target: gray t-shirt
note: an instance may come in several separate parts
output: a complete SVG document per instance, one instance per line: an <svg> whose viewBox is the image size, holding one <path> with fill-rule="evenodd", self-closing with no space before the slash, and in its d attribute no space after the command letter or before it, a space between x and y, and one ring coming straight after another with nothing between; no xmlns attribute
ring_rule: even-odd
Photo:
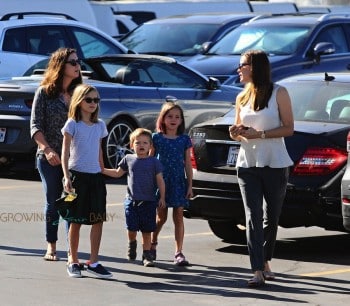
<svg viewBox="0 0 350 306"><path fill-rule="evenodd" d="M99 161L100 140L108 135L107 129L105 123L101 120L94 124L88 125L82 121L77 122L70 118L69 118L62 129L62 135L66 132L72 136L72 140L70 148L70 154L68 166L70 169L81 172L90 173L97 173L101 172L101 169Z"/></svg>
<svg viewBox="0 0 350 306"><path fill-rule="evenodd" d="M128 154L122 159L118 165L122 169L127 172L127 196L133 200L154 201L156 200L156 192L157 188L156 175L162 172L162 166L160 162L157 158L150 156L146 158L138 158L136 154Z"/></svg>

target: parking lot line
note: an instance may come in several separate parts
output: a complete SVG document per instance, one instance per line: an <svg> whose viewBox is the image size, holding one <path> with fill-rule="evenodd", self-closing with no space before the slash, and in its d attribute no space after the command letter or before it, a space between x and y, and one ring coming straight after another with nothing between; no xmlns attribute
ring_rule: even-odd
<svg viewBox="0 0 350 306"><path fill-rule="evenodd" d="M300 276L312 277L319 276L328 275L337 274L346 273L350 272L350 269L340 269L336 270L332 270L320 272L309 273L303 274L298 275Z"/></svg>

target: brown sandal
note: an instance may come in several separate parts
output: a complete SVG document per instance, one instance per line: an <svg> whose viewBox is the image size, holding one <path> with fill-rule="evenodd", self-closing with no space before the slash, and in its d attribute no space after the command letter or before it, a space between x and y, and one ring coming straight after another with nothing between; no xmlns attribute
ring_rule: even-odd
<svg viewBox="0 0 350 306"><path fill-rule="evenodd" d="M56 252L52 252L54 253L46 253L43 258L46 261L57 261L61 260L57 257Z"/></svg>
<svg viewBox="0 0 350 306"><path fill-rule="evenodd" d="M265 281L264 278L260 278L256 276L255 275L252 279L248 280L248 287L255 288L260 287L264 285L265 285Z"/></svg>

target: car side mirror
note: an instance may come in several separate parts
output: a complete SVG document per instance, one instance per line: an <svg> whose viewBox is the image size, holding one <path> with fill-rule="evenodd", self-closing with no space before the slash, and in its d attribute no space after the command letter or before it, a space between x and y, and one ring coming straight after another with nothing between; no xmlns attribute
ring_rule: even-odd
<svg viewBox="0 0 350 306"><path fill-rule="evenodd" d="M333 54L335 51L335 47L333 43L327 42L321 42L317 44L316 45L313 50L313 54L314 62L317 64L319 64L321 55Z"/></svg>
<svg viewBox="0 0 350 306"><path fill-rule="evenodd" d="M220 88L221 86L221 82L217 79L213 77L209 77L209 80L207 85L207 89L210 90L216 90Z"/></svg>
<svg viewBox="0 0 350 306"><path fill-rule="evenodd" d="M207 53L207 52L213 44L213 42L209 41L205 42L201 45L200 53L203 54Z"/></svg>

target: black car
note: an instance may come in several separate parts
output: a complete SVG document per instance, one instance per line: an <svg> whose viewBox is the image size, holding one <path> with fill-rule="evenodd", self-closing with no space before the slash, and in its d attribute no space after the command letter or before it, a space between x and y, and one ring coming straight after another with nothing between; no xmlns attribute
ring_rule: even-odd
<svg viewBox="0 0 350 306"><path fill-rule="evenodd" d="M130 153L129 140L129 134L138 127L143 127L154 130L156 120L162 105L166 101L177 101L184 110L186 130L197 123L220 116L230 109L240 89L229 86L221 86L219 81L212 78L208 78L182 65L172 58L148 55L124 54L85 59L82 68L86 77L84 81L95 86L101 95L100 116L107 125L109 132L104 143L105 161L108 166L115 167L124 155ZM0 160L10 161L26 158L32 160L36 149L35 143L30 139L29 122L34 93L42 78L42 74L29 76L13 78L7 81L0 81ZM43 67L41 63L35 67Z"/></svg>
<svg viewBox="0 0 350 306"><path fill-rule="evenodd" d="M350 153L350 133L349 131L347 138L346 147L347 145L348 157L347 164L345 173L342 179L341 186L341 190L342 210L343 222L344 228L348 231L350 231Z"/></svg>
<svg viewBox="0 0 350 306"><path fill-rule="evenodd" d="M170 56L175 57L179 60L184 60L203 51L203 44L213 43L219 40L227 33L241 24L256 16L256 14L250 13L232 14L234 13L200 13L202 14L179 15L155 19L144 23L136 28L120 39L120 42L128 48L138 53L145 54L153 54Z"/></svg>
<svg viewBox="0 0 350 306"><path fill-rule="evenodd" d="M277 16L258 16L243 24L230 32L212 46L203 54L196 55L185 61L185 64L208 76L212 76L218 79L224 84L234 84L238 82L237 69L241 54L249 49L257 49L265 51L268 55L271 66L272 77L274 81L290 76L304 73L349 71L350 67L350 19L348 14L320 14L296 13Z"/></svg>
<svg viewBox="0 0 350 306"><path fill-rule="evenodd" d="M291 97L295 123L295 130L293 136L285 138L287 149L294 163L290 173L286 196L280 220L280 226L288 228L303 226L317 226L329 230L335 230L344 231L341 208L341 180L345 171L347 158L346 143L347 136L350 129L350 74L312 74L310 75L300 75L282 80L280 84L286 87ZM222 117L197 125L190 130L190 134L193 144L192 158L194 173L193 185L194 197L190 202L190 207L185 213L187 217L207 219L210 227L219 238L232 242L245 241L245 215L241 195L236 176L235 160L239 149L240 143L229 138L228 127L234 123L234 108L228 113Z"/></svg>

